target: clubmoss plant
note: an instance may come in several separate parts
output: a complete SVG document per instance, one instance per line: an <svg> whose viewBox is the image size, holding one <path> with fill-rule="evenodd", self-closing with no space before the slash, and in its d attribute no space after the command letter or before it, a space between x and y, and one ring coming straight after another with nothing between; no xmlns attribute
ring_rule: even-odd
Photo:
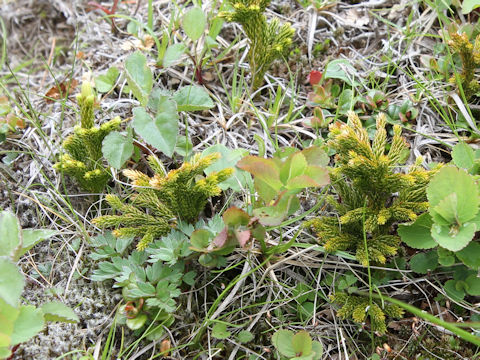
<svg viewBox="0 0 480 360"><path fill-rule="evenodd" d="M221 188L217 185L233 175L233 168L227 168L206 176L202 176L204 170L221 156L217 152L201 158L201 154L196 154L190 162L186 162L180 167L164 175L164 171L158 159L152 155L148 159L149 163L155 174L152 178L139 171L124 169L124 175L130 179L138 192L132 198L131 202L127 204L115 195L107 195L106 200L113 209L121 213L120 215L107 215L96 218L94 222L100 226L107 227L117 227L113 234L118 237L136 236L141 238L137 245L137 250L143 250L153 239L168 234L179 220L189 223L195 222L211 196L218 196L221 192Z"/></svg>
<svg viewBox="0 0 480 360"><path fill-rule="evenodd" d="M475 71L480 65L480 34L476 37L473 44L470 41L466 33L459 34L455 32L450 34L451 39L448 43L452 51L460 56L462 64L462 72L458 75L465 96L467 100L480 91L480 84L475 77ZM454 75L449 81L456 84L456 79Z"/></svg>
<svg viewBox="0 0 480 360"><path fill-rule="evenodd" d="M371 329L383 335L386 331L386 324L385 322L386 316L399 319L403 317L404 310L396 304L386 304L383 308L375 302L370 303L370 300L366 297L351 295L340 292L330 296L331 300L341 306L336 315L342 319L350 319L358 323L363 323L369 315Z"/></svg>
<svg viewBox="0 0 480 360"><path fill-rule="evenodd" d="M233 10L220 13L220 16L231 22L237 22L242 25L245 32L250 41L249 61L253 76L253 88L256 89L262 85L264 76L266 72L275 60L287 55L291 44L294 31L289 23L281 25L278 19L275 18L268 23L264 14L266 8L269 4L271 0L230 0Z"/></svg>
<svg viewBox="0 0 480 360"><path fill-rule="evenodd" d="M96 193L101 192L111 177L110 173L104 166L102 160L102 141L110 132L119 128L121 121L119 116L101 125L100 127L94 126L94 106L95 96L90 83L86 82L82 84L81 93L77 95L77 100L80 110L80 125L75 126L73 134L67 137L63 143L63 147L66 152L54 166L54 168L67 174L74 177L84 190Z"/></svg>
<svg viewBox="0 0 480 360"><path fill-rule="evenodd" d="M387 153L386 115L382 113L377 116L376 125L377 129L372 143L358 116L353 112L349 112L347 124L331 124L328 145L338 153L335 157L336 167L330 169L330 176L334 191L337 196L330 196L326 199L336 213L332 216L324 216L310 220L306 224L312 228L327 251L348 250L355 250L357 259L366 266L370 263L385 263L387 257L396 254L400 243L399 237L391 230L394 223L408 222L416 219L418 214L427 210L426 186L432 173L420 167L421 158L404 173L395 170L404 164L404 159L408 149L407 141L401 136L401 127L397 125L393 127L394 135ZM366 233L366 247L364 239L364 229Z"/></svg>

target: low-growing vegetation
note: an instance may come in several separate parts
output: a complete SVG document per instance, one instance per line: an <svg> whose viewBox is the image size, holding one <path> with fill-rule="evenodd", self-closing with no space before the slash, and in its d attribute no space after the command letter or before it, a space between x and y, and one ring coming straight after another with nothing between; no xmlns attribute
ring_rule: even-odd
<svg viewBox="0 0 480 360"><path fill-rule="evenodd" d="M480 359L480 168L479 131L480 1L423 0L395 2L229 0L225 1L114 1L108 2L5 0L0 7L0 359L248 359L312 360L329 359Z"/></svg>

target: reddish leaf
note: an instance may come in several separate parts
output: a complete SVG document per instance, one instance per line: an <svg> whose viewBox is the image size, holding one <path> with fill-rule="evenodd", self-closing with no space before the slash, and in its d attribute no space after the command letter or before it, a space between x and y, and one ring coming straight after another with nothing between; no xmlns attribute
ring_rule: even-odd
<svg viewBox="0 0 480 360"><path fill-rule="evenodd" d="M70 80L72 81L65 81L58 84L49 89L45 95L47 103L53 102L53 100L58 100L62 97L64 97L69 94L75 89L78 84L78 81L74 79Z"/></svg>
<svg viewBox="0 0 480 360"><path fill-rule="evenodd" d="M320 71L312 70L308 76L308 80L311 85L313 86L317 84L321 81L322 77L322 73Z"/></svg>
<svg viewBox="0 0 480 360"><path fill-rule="evenodd" d="M237 167L250 173L255 177L267 183L272 187L279 189L283 186L279 178L279 168L272 159L267 159L255 156L247 156L242 159L237 163Z"/></svg>
<svg viewBox="0 0 480 360"><path fill-rule="evenodd" d="M244 211L238 208L233 206L228 209L224 212L223 217L224 222L227 226L247 226L250 220L250 216Z"/></svg>
<svg viewBox="0 0 480 360"><path fill-rule="evenodd" d="M226 243L228 238L228 229L226 226L214 239L211 244L215 247L213 248L219 248L223 247Z"/></svg>
<svg viewBox="0 0 480 360"><path fill-rule="evenodd" d="M251 233L250 230L245 230L243 231L237 231L235 232L236 238L241 247L245 247L245 246L250 238L251 237Z"/></svg>

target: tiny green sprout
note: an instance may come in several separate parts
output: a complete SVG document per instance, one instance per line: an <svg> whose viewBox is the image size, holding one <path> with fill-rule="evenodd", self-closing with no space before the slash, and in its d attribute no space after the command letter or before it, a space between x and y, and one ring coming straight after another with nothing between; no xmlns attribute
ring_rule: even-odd
<svg viewBox="0 0 480 360"><path fill-rule="evenodd" d="M285 330L281 329L274 333L272 337L272 344L280 354L282 360L317 360L321 359L323 352L323 345L318 341L313 341L308 332L304 330L300 331L296 334L289 330Z"/></svg>

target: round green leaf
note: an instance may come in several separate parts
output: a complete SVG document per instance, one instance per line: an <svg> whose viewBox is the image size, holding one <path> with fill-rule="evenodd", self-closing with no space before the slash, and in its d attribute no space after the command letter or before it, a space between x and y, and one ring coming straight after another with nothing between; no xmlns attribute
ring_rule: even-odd
<svg viewBox="0 0 480 360"><path fill-rule="evenodd" d="M470 242L465 248L457 252L456 251L456 256L467 266L473 269L478 270L480 267L480 243L476 242Z"/></svg>
<svg viewBox="0 0 480 360"><path fill-rule="evenodd" d="M254 339L254 335L249 331L245 330L243 330L238 333L237 338L240 343L247 343L253 340Z"/></svg>
<svg viewBox="0 0 480 360"><path fill-rule="evenodd" d="M201 37L205 29L206 23L206 19L205 14L201 8L196 6L190 9L184 16L182 21L182 25L183 29L187 35L191 40L196 41Z"/></svg>
<svg viewBox="0 0 480 360"><path fill-rule="evenodd" d="M467 285L467 286L466 290L469 295L476 296L480 296L480 278L476 275L470 275L465 281Z"/></svg>
<svg viewBox="0 0 480 360"><path fill-rule="evenodd" d="M19 300L24 287L24 279L22 275L18 270L16 266L7 259L0 258L0 297L9 305L16 307L19 305Z"/></svg>
<svg viewBox="0 0 480 360"><path fill-rule="evenodd" d="M410 261L410 266L411 270L417 273L424 274L428 272L436 269L438 265L438 256L436 251L428 251L430 252L416 254Z"/></svg>
<svg viewBox="0 0 480 360"><path fill-rule="evenodd" d="M452 266L455 262L455 253L443 248L444 247L439 247L437 248L438 260L439 264L443 266Z"/></svg>
<svg viewBox="0 0 480 360"><path fill-rule="evenodd" d="M431 207L434 208L442 202L447 197L453 193L456 193L456 212L455 216L461 224L470 220L478 213L480 200L478 194L478 189L472 176L468 174L463 170L452 166L448 166L440 169L438 173L433 176L427 188L427 196ZM449 201L448 206L452 205ZM438 208L435 210L438 212Z"/></svg>
<svg viewBox="0 0 480 360"><path fill-rule="evenodd" d="M308 332L304 330L302 330L295 334L292 339L292 344L293 348L297 355L305 356L306 355L310 355L312 351L312 340Z"/></svg>
<svg viewBox="0 0 480 360"><path fill-rule="evenodd" d="M480 7L480 2L477 0L464 0L462 3L462 12L463 14L467 14L471 12L475 9L479 7Z"/></svg>
<svg viewBox="0 0 480 360"><path fill-rule="evenodd" d="M272 343L277 350L278 350L280 354L289 358L295 357L296 355L295 351L292 344L292 341L294 334L292 331L286 330L279 330L273 334L272 339Z"/></svg>
<svg viewBox="0 0 480 360"><path fill-rule="evenodd" d="M104 139L102 143L102 151L103 155L111 166L117 169L120 169L128 159L132 156L134 149L132 138L123 136L123 135L115 130L107 135Z"/></svg>
<svg viewBox="0 0 480 360"><path fill-rule="evenodd" d="M186 52L187 48L185 44L183 43L177 43L169 46L165 52L163 59L163 65L164 67L168 67L176 63L185 52Z"/></svg>
<svg viewBox="0 0 480 360"><path fill-rule="evenodd" d="M447 296L453 300L458 301L462 301L465 296L465 292L461 289L457 289L456 282L455 280L448 280L444 285L444 289L446 293Z"/></svg>
<svg viewBox="0 0 480 360"><path fill-rule="evenodd" d="M131 330L135 330L139 329L144 325L148 318L146 314L141 314L135 318L127 319L126 322L127 327L131 329Z"/></svg>
<svg viewBox="0 0 480 360"><path fill-rule="evenodd" d="M456 229L452 227L433 224L431 231L432 236L439 245L451 251L456 252L466 247L473 238L476 230L476 225L472 223L466 223Z"/></svg>
<svg viewBox="0 0 480 360"><path fill-rule="evenodd" d="M462 141L454 146L451 155L454 162L456 166L463 168L467 170L474 166L475 158L475 154L471 146L463 142Z"/></svg>
<svg viewBox="0 0 480 360"><path fill-rule="evenodd" d="M414 223L409 225L404 224L400 224L398 228L398 233L402 241L406 243L409 246L415 249L429 249L437 246L437 244L431 235L431 227L433 223L431 218L428 213L424 213L418 217Z"/></svg>
<svg viewBox="0 0 480 360"><path fill-rule="evenodd" d="M26 306L20 306L20 312L15 322L13 332L11 337L12 347L20 343L27 341L41 331L44 325L44 318L43 314L41 310L32 305Z"/></svg>

